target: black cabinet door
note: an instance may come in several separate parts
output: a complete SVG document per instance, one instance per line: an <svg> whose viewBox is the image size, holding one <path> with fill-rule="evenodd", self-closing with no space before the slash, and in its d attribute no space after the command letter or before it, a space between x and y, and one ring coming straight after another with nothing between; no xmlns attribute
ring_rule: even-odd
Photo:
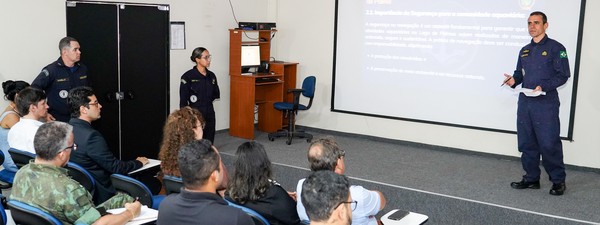
<svg viewBox="0 0 600 225"><path fill-rule="evenodd" d="M120 29L121 37L120 41L121 57L121 91L125 93L125 98L121 103L121 118L122 134L121 145L124 150L122 154L124 158L134 158L140 153L145 156L157 158L160 142L162 138L162 128L169 111L168 97L169 89L169 39L169 13L156 7L126 5L120 9ZM129 152L128 149L135 149L135 152Z"/></svg>
<svg viewBox="0 0 600 225"><path fill-rule="evenodd" d="M67 2L67 35L76 38L80 42L82 54L81 62L87 65L93 88L102 106L102 118L93 122L93 126L102 133L115 156L124 160L135 159L138 155L157 159L162 132L162 126L169 112L169 50L168 45L169 29L169 11L165 7L116 3L88 2Z"/></svg>

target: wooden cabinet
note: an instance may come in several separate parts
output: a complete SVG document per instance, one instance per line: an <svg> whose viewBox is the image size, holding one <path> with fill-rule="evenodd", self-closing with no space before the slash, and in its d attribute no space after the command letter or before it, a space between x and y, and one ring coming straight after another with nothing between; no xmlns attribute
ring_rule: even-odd
<svg viewBox="0 0 600 225"><path fill-rule="evenodd" d="M282 128L283 122L281 111L276 110L273 106L274 102L292 101L292 95L287 93L287 89L296 88L296 72L298 63L284 62L277 63L269 62L269 69L267 73L257 73L249 75L242 75L241 56L241 45L260 45L261 61L270 61L270 56L271 38L276 30L242 30L230 29L230 62L229 66L230 82L230 123L229 134L233 136L249 139L254 139L254 130L255 106L258 106L258 130L266 132L274 132ZM265 77L272 80L264 82Z"/></svg>

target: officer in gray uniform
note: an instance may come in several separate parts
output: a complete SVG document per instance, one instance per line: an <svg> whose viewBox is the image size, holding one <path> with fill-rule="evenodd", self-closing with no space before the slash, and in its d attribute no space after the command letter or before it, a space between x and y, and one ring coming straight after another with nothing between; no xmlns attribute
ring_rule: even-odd
<svg viewBox="0 0 600 225"><path fill-rule="evenodd" d="M79 44L77 40L71 37L63 37L59 43L60 57L54 62L46 66L34 80L30 86L46 91L45 92L48 97L49 113L49 120L54 120L68 122L70 118L70 110L67 103L68 92L73 88L81 86L90 86L89 79L87 72L87 67L79 62L81 53Z"/></svg>

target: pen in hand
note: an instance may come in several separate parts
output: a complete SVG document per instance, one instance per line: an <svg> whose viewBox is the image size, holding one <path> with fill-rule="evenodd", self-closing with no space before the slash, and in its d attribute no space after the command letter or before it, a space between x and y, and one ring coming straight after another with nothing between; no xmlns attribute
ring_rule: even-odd
<svg viewBox="0 0 600 225"><path fill-rule="evenodd" d="M505 85L512 77L510 76L506 78L501 85L501 87Z"/></svg>

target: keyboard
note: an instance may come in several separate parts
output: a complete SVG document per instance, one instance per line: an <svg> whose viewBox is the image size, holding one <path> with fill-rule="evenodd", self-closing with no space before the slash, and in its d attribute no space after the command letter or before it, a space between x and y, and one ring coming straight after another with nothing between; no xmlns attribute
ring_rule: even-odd
<svg viewBox="0 0 600 225"><path fill-rule="evenodd" d="M276 82L280 81L276 78L270 77L259 77L261 78L256 78L256 81L254 82L259 83Z"/></svg>

